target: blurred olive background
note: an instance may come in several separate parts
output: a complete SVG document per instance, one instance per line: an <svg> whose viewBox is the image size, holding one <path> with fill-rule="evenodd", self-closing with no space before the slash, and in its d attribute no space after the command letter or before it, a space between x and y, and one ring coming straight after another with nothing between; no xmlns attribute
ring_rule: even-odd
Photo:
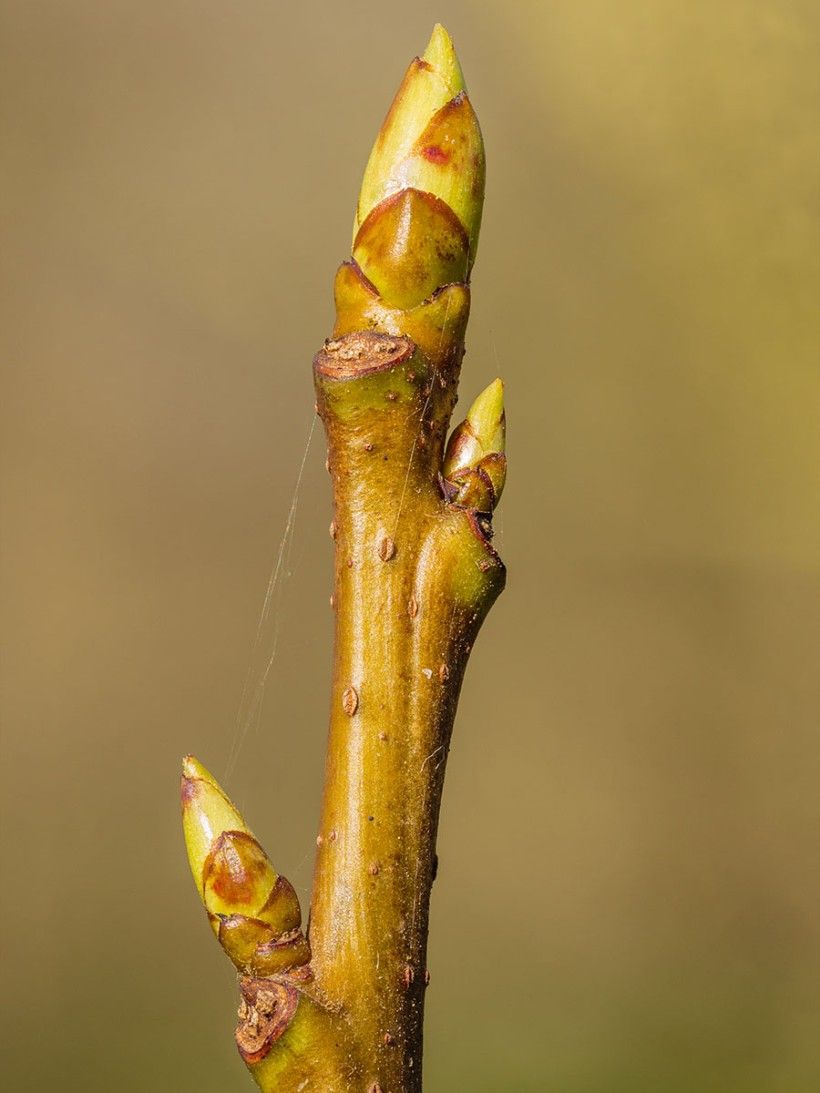
<svg viewBox="0 0 820 1093"><path fill-rule="evenodd" d="M805 1093L820 1087L820 743L820 477L818 288L818 6L808 2L580 0L516 3L43 2L2 3L3 247L3 1057L5 1089L225 1093L250 1087L233 1046L233 974L211 937L187 871L178 823L178 760L191 749L225 781L276 861L307 899L321 787L330 658L330 498L320 429L308 449L295 523L271 617L254 652L256 621L286 523L312 419L311 357L332 325L331 275L346 253L358 182L372 141L404 68L439 18L454 34L486 136L489 182L462 393L468 399L499 372L507 382L511 474L498 529L510 580L474 651L454 738L440 834L441 873L434 894L426 1058L427 1089L575 1093ZM256 683L276 646L260 721L234 730L245 673Z"/></svg>

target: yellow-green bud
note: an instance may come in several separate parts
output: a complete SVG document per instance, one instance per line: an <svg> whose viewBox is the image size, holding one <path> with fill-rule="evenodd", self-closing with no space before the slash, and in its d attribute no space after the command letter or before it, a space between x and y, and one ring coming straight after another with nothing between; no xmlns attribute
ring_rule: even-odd
<svg viewBox="0 0 820 1093"><path fill-rule="evenodd" d="M210 773L191 755L183 760L181 788L183 828L190 867L213 929L229 956L240 969L261 975L310 960L309 948L300 930L301 913L297 896L290 883L276 872L262 847L247 826L242 816Z"/></svg>
<svg viewBox="0 0 820 1093"><path fill-rule="evenodd" d="M505 435L505 417L502 380L496 378L474 401L464 421L454 429L447 446L442 473L444 480L453 488L450 492L451 500L467 508L491 512L500 500L506 476Z"/></svg>
<svg viewBox="0 0 820 1093"><path fill-rule="evenodd" d="M478 123L466 92L462 72L450 38L443 26L436 25L425 53L411 63L376 140L365 171L354 221L353 258L387 305L406 309L417 306L445 284L467 281L475 257L483 203L485 168L483 143Z"/></svg>

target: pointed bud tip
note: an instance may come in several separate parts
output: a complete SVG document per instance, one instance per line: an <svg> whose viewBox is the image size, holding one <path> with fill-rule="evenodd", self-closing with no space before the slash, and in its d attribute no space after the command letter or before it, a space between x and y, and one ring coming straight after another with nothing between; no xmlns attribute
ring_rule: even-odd
<svg viewBox="0 0 820 1093"><path fill-rule="evenodd" d="M194 756L189 754L183 757L182 764L181 793L184 808L189 806L202 790L214 792L223 798L227 797L214 777Z"/></svg>
<svg viewBox="0 0 820 1093"><path fill-rule="evenodd" d="M447 85L452 98L466 89L463 73L456 53L452 39L448 32L440 23L435 23L430 39L421 59L430 65Z"/></svg>
<svg viewBox="0 0 820 1093"><path fill-rule="evenodd" d="M183 777L190 779L198 778L213 782L213 778L204 766L197 760L195 756L189 754L183 757L182 764L182 771Z"/></svg>
<svg viewBox="0 0 820 1093"><path fill-rule="evenodd" d="M485 453L496 452L503 453L505 449L504 392L503 381L497 377L476 398L467 414L467 421Z"/></svg>
<svg viewBox="0 0 820 1093"><path fill-rule="evenodd" d="M215 840L225 831L249 832L243 818L214 777L194 756L188 755L183 759L181 789L183 831L190 865L198 889L202 882L202 867L212 848Z"/></svg>
<svg viewBox="0 0 820 1093"><path fill-rule="evenodd" d="M504 382L500 377L496 377L479 395L475 401L476 403L482 400L493 401L499 410L503 411Z"/></svg>

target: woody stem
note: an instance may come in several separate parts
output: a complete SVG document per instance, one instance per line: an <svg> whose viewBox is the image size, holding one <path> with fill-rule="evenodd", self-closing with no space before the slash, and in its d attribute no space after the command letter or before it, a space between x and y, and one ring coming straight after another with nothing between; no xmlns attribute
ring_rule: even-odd
<svg viewBox="0 0 820 1093"><path fill-rule="evenodd" d="M435 871L435 843L443 779L454 715L466 660L481 621L503 585L504 570L474 514L445 502L438 485L444 407L428 363L409 338L356 333L327 346L314 365L320 412L326 427L334 495L335 576L333 597L336 616L335 654L325 788L311 911L310 938L317 985L327 998L340 1005L352 1028L363 1088L420 1091L422 1034L429 899Z"/></svg>

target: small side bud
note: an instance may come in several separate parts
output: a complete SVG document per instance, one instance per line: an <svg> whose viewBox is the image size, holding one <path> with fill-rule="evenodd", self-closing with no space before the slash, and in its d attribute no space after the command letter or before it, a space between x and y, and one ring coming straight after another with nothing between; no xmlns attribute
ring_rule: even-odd
<svg viewBox="0 0 820 1093"><path fill-rule="evenodd" d="M247 826L242 816L210 773L191 755L183 760L181 788L183 830L192 874L212 927L224 949L239 969L256 974L271 974L259 969L270 966L270 948L277 947L277 965L291 966L309 961L310 953L300 929L301 913L297 896L290 883L276 872L262 847Z"/></svg>
<svg viewBox="0 0 820 1093"><path fill-rule="evenodd" d="M502 380L496 379L481 393L472 405L465 420L454 429L447 446L442 474L448 486L448 496L454 503L479 511L492 512L500 500L506 477L505 432L505 417Z"/></svg>
<svg viewBox="0 0 820 1093"><path fill-rule="evenodd" d="M492 453L505 453L505 420L503 390L503 382L497 378L476 398L469 410L466 419L454 431L449 441L444 463L444 477L448 478L460 469L477 465L480 459Z"/></svg>

